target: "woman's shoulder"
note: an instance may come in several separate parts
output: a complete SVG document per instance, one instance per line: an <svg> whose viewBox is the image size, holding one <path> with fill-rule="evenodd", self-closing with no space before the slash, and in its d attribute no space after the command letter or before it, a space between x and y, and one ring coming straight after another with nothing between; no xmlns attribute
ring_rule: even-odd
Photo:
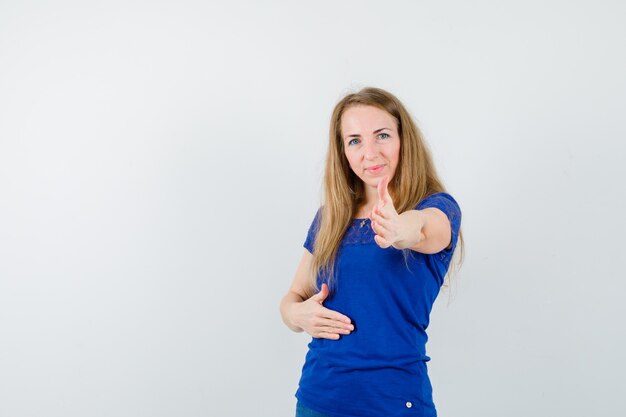
<svg viewBox="0 0 626 417"><path fill-rule="evenodd" d="M429 202L440 201L448 201L457 205L459 204L452 195L446 191L441 191L439 192L434 192L424 197L418 204L418 206L422 205Z"/></svg>

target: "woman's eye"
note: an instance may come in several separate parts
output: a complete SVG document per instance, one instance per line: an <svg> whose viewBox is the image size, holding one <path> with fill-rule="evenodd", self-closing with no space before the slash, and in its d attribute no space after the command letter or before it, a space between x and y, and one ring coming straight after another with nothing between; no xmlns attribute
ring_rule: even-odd
<svg viewBox="0 0 626 417"><path fill-rule="evenodd" d="M384 139L386 139L390 137L387 133L381 133L380 135L379 133L379 138Z"/></svg>
<svg viewBox="0 0 626 417"><path fill-rule="evenodd" d="M352 145L354 141L358 141L359 140L355 138L355 139L350 140L348 143L348 145Z"/></svg>

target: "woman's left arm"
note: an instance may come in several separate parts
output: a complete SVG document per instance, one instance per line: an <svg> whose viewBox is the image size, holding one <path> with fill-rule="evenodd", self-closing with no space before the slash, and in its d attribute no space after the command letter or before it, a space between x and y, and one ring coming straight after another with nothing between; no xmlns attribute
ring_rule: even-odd
<svg viewBox="0 0 626 417"><path fill-rule="evenodd" d="M404 247L426 254L432 254L437 253L451 246L452 242L452 232L450 222L448 218L444 212L437 208L431 207L421 210L409 210L399 215L402 224L401 233L403 237L399 239Z"/></svg>
<svg viewBox="0 0 626 417"><path fill-rule="evenodd" d="M378 184L379 202L372 210L369 216L372 222L372 227L375 233L375 241L382 249L391 246L397 249L410 249L427 254L436 254L452 244L452 233L450 221L443 211L434 207L430 207L420 210L409 210L401 214L397 213L387 187L388 178L384 177Z"/></svg>

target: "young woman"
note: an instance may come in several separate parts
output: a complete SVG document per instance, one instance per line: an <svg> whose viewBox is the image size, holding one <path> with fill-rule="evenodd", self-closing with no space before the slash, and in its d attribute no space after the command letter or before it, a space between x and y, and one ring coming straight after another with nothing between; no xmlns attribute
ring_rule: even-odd
<svg viewBox="0 0 626 417"><path fill-rule="evenodd" d="M402 103L392 94L378 88L366 88L342 98L332 113L324 182L324 202L316 214L304 243L305 249L290 289L281 302L280 309L283 321L294 332L304 331L312 336L297 392L296 417L352 417L437 416L426 364L429 359L425 349L430 311L448 272L455 249L463 250L463 239L460 232L461 212L458 204L445 190L435 171L430 154L420 132Z"/></svg>

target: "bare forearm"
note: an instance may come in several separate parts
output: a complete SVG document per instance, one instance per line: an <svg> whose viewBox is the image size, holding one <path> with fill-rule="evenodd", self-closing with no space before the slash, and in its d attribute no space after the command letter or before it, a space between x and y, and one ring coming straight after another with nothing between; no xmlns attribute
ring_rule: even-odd
<svg viewBox="0 0 626 417"><path fill-rule="evenodd" d="M402 223L401 232L401 236L402 247L411 249L427 238L424 232L428 218L428 216L423 211L417 210L409 210L399 215Z"/></svg>
<svg viewBox="0 0 626 417"><path fill-rule="evenodd" d="M292 331L297 332L301 332L304 330L302 328L293 322L292 315L291 313L294 306L304 301L301 296L296 293L290 290L283 298L281 301L280 308L281 316L283 321Z"/></svg>
<svg viewBox="0 0 626 417"><path fill-rule="evenodd" d="M446 215L440 209L431 207L421 210L410 210L400 215L406 222L407 245L405 247L422 253L429 254L438 253L451 243L451 234L450 223Z"/></svg>

